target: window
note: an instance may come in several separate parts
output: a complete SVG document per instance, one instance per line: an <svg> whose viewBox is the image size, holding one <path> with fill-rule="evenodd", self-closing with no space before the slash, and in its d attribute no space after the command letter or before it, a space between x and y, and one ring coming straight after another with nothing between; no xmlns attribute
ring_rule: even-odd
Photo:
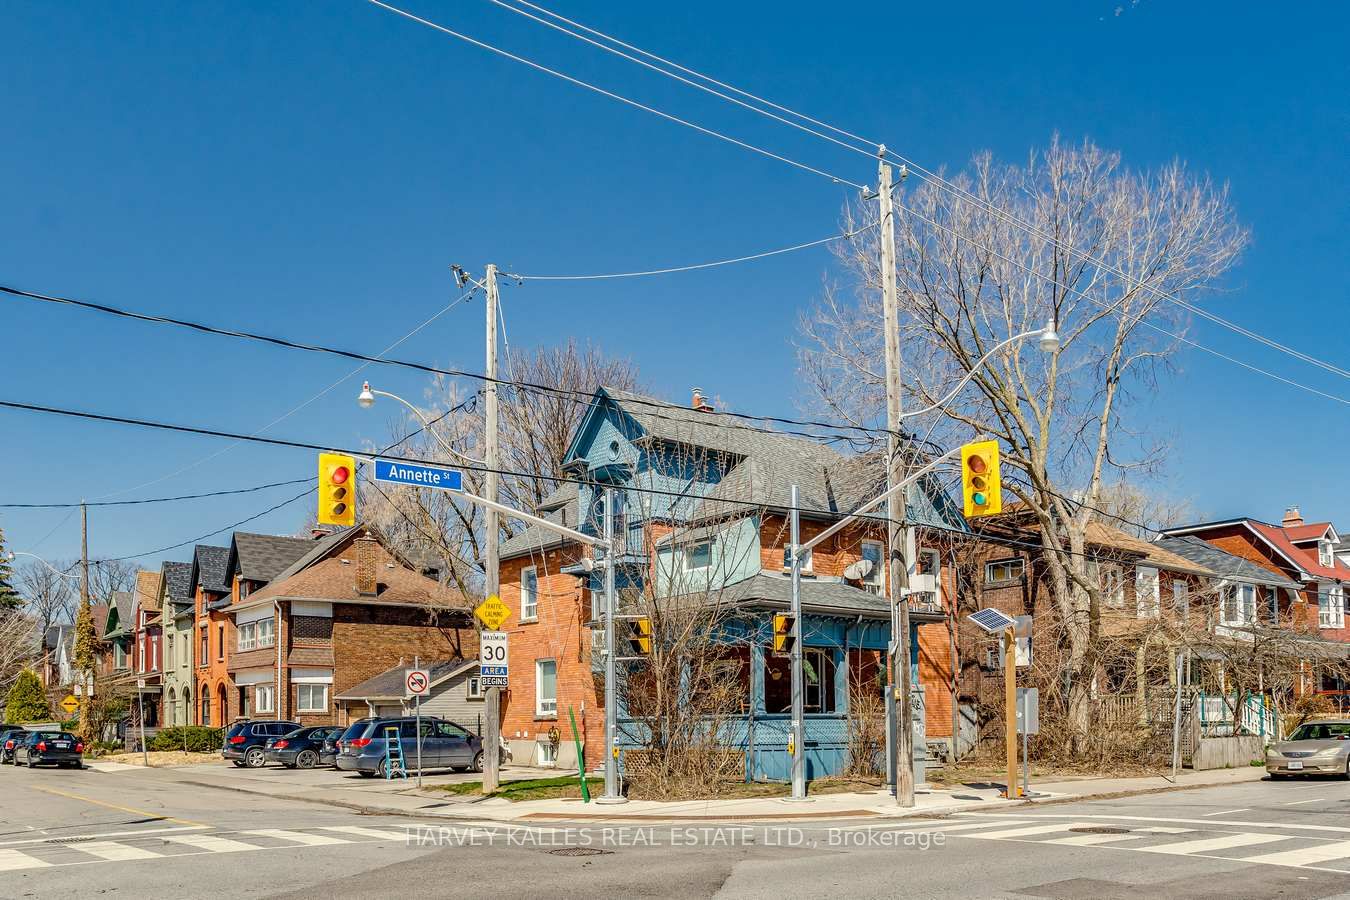
<svg viewBox="0 0 1350 900"><path fill-rule="evenodd" d="M536 718L554 718L557 714L557 684L556 661L552 659L541 659L536 661L535 671L536 679L535 689L536 697Z"/></svg>
<svg viewBox="0 0 1350 900"><path fill-rule="evenodd" d="M476 675L471 675L467 680L467 698L472 700L483 699L484 693L481 684L480 676Z"/></svg>
<svg viewBox="0 0 1350 900"><path fill-rule="evenodd" d="M1100 586L1102 602L1109 607L1121 609L1124 605L1124 575L1118 566L1110 565L1102 567L1094 560L1090 565L1090 570L1096 574Z"/></svg>
<svg viewBox="0 0 1350 900"><path fill-rule="evenodd" d="M1136 613L1139 618L1158 618L1160 611L1160 595L1159 572L1156 568L1146 567L1137 567L1136 572L1135 590L1136 598Z"/></svg>
<svg viewBox="0 0 1350 900"><path fill-rule="evenodd" d="M1241 626L1251 624L1255 619L1255 586L1248 584L1235 584L1224 588L1220 625L1231 626Z"/></svg>
<svg viewBox="0 0 1350 900"><path fill-rule="evenodd" d="M165 648L166 668L173 668L174 664L174 634L167 634L165 640Z"/></svg>
<svg viewBox="0 0 1350 900"><path fill-rule="evenodd" d="M985 579L987 584L993 584L1020 580L1024 574L1024 560L1020 558L1010 558L986 563Z"/></svg>
<svg viewBox="0 0 1350 900"><path fill-rule="evenodd" d="M521 577L521 620L526 621L538 620L538 579L536 567L531 566L522 570Z"/></svg>
<svg viewBox="0 0 1350 900"><path fill-rule="evenodd" d="M254 708L257 713L275 713L274 699L275 700L274 686L270 685L256 685L254 692Z"/></svg>
<svg viewBox="0 0 1350 900"><path fill-rule="evenodd" d="M1337 584L1336 586L1319 589L1318 596L1319 628L1343 628L1345 623L1345 609L1343 588Z"/></svg>
<svg viewBox="0 0 1350 900"><path fill-rule="evenodd" d="M240 652L274 646L274 622L271 618L239 625L237 629L237 645Z"/></svg>
<svg viewBox="0 0 1350 900"><path fill-rule="evenodd" d="M873 593L880 593L884 580L884 551L882 542L874 540L863 540L861 546L862 558L872 563L871 570L861 579L865 589Z"/></svg>
<svg viewBox="0 0 1350 900"><path fill-rule="evenodd" d="M239 582L239 596L241 600L247 598L251 592L251 583L242 579Z"/></svg>
<svg viewBox="0 0 1350 900"><path fill-rule="evenodd" d="M127 668L127 653L121 643L114 643L114 669L123 669Z"/></svg>
<svg viewBox="0 0 1350 900"><path fill-rule="evenodd" d="M804 647L802 652L804 683L804 712L809 713L835 713L835 667L833 651L825 648ZM791 713L791 659L786 656L765 654L764 663L764 695L766 712L772 714Z"/></svg>
<svg viewBox="0 0 1350 900"><path fill-rule="evenodd" d="M225 626L223 623L218 625L218 633L217 648L218 654L217 659L222 662L225 657Z"/></svg>
<svg viewBox="0 0 1350 900"><path fill-rule="evenodd" d="M1173 608L1177 616L1184 622L1189 620L1189 584L1182 580L1173 580L1172 585L1172 598Z"/></svg>
<svg viewBox="0 0 1350 900"><path fill-rule="evenodd" d="M198 658L198 662L199 666L206 666L209 664L208 629L204 626L200 628L200 652Z"/></svg>
<svg viewBox="0 0 1350 900"><path fill-rule="evenodd" d="M1318 544L1319 562L1322 566L1330 567L1334 565L1334 556L1331 541L1323 540Z"/></svg>
<svg viewBox="0 0 1350 900"><path fill-rule="evenodd" d="M684 549L684 567L686 571L705 569L711 566L712 545L710 541L703 541Z"/></svg>
<svg viewBox="0 0 1350 900"><path fill-rule="evenodd" d="M299 684L297 688L297 694L298 712L303 713L328 713L328 684Z"/></svg>
<svg viewBox="0 0 1350 900"><path fill-rule="evenodd" d="M557 762L557 746L550 741L540 741L537 743L539 754L539 766L555 766Z"/></svg>
<svg viewBox="0 0 1350 900"><path fill-rule="evenodd" d="M804 573L812 573L813 549L807 549L804 554L801 570ZM791 549L790 545L784 545L783 552L783 569L789 570L791 566Z"/></svg>

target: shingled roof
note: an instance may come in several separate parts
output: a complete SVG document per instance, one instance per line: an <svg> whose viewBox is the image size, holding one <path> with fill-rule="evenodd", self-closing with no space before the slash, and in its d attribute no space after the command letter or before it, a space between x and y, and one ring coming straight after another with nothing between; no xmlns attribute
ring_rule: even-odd
<svg viewBox="0 0 1350 900"><path fill-rule="evenodd" d="M265 583L272 580L294 563L314 549L316 543L314 539L240 532L234 532L226 572L238 571L241 578Z"/></svg>
<svg viewBox="0 0 1350 900"><path fill-rule="evenodd" d="M1302 585L1251 561L1227 552L1195 536L1188 535L1177 537L1166 537L1153 541L1155 545L1201 565L1223 578L1241 582L1298 590Z"/></svg>
<svg viewBox="0 0 1350 900"><path fill-rule="evenodd" d="M192 564L187 562L171 562L163 563L162 570L165 587L165 595L172 601L180 604L192 602L194 593L191 581Z"/></svg>
<svg viewBox="0 0 1350 900"><path fill-rule="evenodd" d="M210 545L196 545L194 552L194 569L197 579L206 590L219 593L230 593L231 585L227 579L227 562L229 555L229 548Z"/></svg>
<svg viewBox="0 0 1350 900"><path fill-rule="evenodd" d="M406 696L405 679L406 670L411 667L411 662L397 665L336 695L335 700L401 700ZM444 680L469 668L478 666L478 660L453 659L436 661L428 666L424 661L423 666L429 670L431 686L436 686Z"/></svg>
<svg viewBox="0 0 1350 900"><path fill-rule="evenodd" d="M561 546L568 541L561 534L537 525L530 525L500 544L499 554L501 559L507 559L528 552L539 552ZM559 486L536 511L536 515L566 527L576 528L578 524L578 507L577 484L566 483Z"/></svg>

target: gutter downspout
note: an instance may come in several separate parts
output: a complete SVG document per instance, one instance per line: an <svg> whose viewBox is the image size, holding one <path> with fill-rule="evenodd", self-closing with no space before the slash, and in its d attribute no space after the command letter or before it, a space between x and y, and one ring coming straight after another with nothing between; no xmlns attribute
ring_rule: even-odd
<svg viewBox="0 0 1350 900"><path fill-rule="evenodd" d="M277 649L275 703L277 719L284 720L284 706L287 692L283 689L282 678L283 624L281 609L279 600L274 598L273 603L277 618L274 634Z"/></svg>

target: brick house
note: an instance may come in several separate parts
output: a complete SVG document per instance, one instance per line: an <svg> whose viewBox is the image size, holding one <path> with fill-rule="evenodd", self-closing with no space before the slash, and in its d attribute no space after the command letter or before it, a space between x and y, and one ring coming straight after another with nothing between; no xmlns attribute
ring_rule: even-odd
<svg viewBox="0 0 1350 900"><path fill-rule="evenodd" d="M335 703L336 696L417 655L429 660L470 659L477 655L477 640L468 603L393 550L374 527L358 526L307 543L308 551L259 588L243 591L222 609L232 622L228 632L234 636L228 668L234 688L229 713L284 718L306 724L346 724L353 714ZM248 549L231 557L240 574L258 573L256 553L262 545L255 541L255 560L250 564ZM235 542L237 552L249 543Z"/></svg>
<svg viewBox="0 0 1350 900"><path fill-rule="evenodd" d="M616 528L624 543L615 567L620 602L640 591L669 596L694 583L718 594L737 610L726 624L726 653L737 657L743 697L740 731L748 778L786 777L786 661L770 651L773 613L786 610L791 589L784 564L790 484L799 486L803 542L884 488L882 456L849 457L814 441L731 423L717 416L698 391L688 410L612 388L599 388L572 437L562 465L580 483L563 483L536 511L538 515L587 534L601 532L601 492L594 484L613 486L617 498ZM587 766L599 764L603 753L602 664L598 605L603 595L601 575L582 564L591 551L535 525L509 537L500 546L500 597L510 609L512 688L504 699L502 732L518 763L575 766L568 711L576 714ZM890 606L885 598L884 527L875 519L844 531L816 549L804 566L801 591L807 676L806 749L810 778L840 770L845 762L850 682L874 680L890 636ZM952 734L953 640L948 612L954 584L949 569L950 535L964 533L964 523L935 479L915 484L906 499L909 520L921 526L911 602L912 677L925 688L927 735L946 743Z"/></svg>
<svg viewBox="0 0 1350 900"><path fill-rule="evenodd" d="M161 569L159 605L161 609L160 622L163 635L163 704L161 714L162 723L167 726L190 724L194 721L194 693L196 680L194 675L195 613L195 598L191 580L193 564L186 562L165 562Z"/></svg>
<svg viewBox="0 0 1350 900"><path fill-rule="evenodd" d="M194 723L221 728L231 721L230 697L236 692L227 668L228 646L233 637L233 622L221 609L229 604L231 589L227 579L228 548L209 545L196 545L189 577L194 595L194 624L193 657L196 682Z"/></svg>
<svg viewBox="0 0 1350 900"><path fill-rule="evenodd" d="M162 572L141 570L137 573L133 592L133 624L131 638L132 659L131 666L135 678L130 688L141 695L139 704L133 702L130 707L133 721L137 720L143 709L146 727L157 727L160 723L160 711L163 687L162 668Z"/></svg>

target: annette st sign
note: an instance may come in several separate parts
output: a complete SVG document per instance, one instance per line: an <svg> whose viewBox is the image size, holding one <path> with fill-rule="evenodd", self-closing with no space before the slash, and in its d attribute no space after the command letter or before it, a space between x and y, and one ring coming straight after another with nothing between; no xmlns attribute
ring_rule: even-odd
<svg viewBox="0 0 1350 900"><path fill-rule="evenodd" d="M376 458L374 462L374 478L377 482L454 491L462 491L462 473L457 470L427 465L412 464Z"/></svg>

